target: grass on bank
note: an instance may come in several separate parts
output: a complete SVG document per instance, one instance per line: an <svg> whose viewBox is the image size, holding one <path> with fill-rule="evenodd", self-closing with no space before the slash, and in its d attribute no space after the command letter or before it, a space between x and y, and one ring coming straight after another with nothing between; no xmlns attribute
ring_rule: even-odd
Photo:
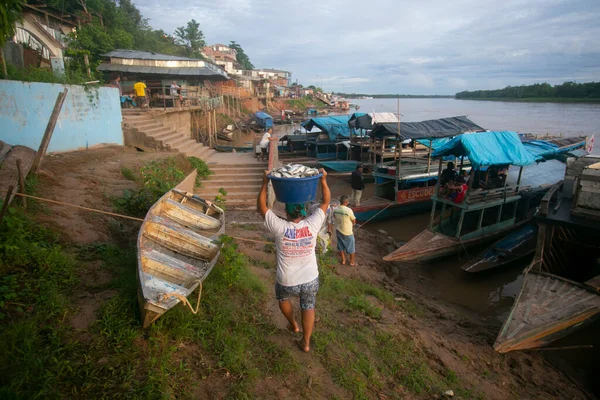
<svg viewBox="0 0 600 400"><path fill-rule="evenodd" d="M251 270L252 263L237 247L231 238L225 236L220 260L204 282L200 311L196 316L181 304L169 311L147 330L140 327L137 299L137 268L135 236L77 248L68 244L60 244L56 235L41 226L17 207L12 207L0 229L0 355L0 398L191 398L207 396L206 382L216 385L213 394L233 398L253 398L260 382L290 382L302 397L314 396L306 386L307 376L306 365L300 361L291 334L289 345L271 339L281 333L273 324L267 312L267 302L274 302L272 291ZM313 354L339 386L347 390L356 398L374 397L379 393L403 397L407 392L423 399L450 387L465 398L476 396L462 386L456 375L435 373L429 366L426 355L413 339L379 325L376 321L383 318L385 309L400 308L414 316L420 307L409 300L396 304L392 293L356 279L341 278L332 272L333 255L320 256L321 286L318 298L318 312L322 317L315 330L312 346ZM83 291L95 296L108 291L111 295L96 311L97 320L84 332L75 331L69 323L78 312L78 299ZM92 268L106 271L112 278L107 284L90 288L79 278ZM173 175L160 169L141 175L160 186ZM161 167L168 171L172 166L167 162ZM257 265L273 269L274 265Z"/></svg>

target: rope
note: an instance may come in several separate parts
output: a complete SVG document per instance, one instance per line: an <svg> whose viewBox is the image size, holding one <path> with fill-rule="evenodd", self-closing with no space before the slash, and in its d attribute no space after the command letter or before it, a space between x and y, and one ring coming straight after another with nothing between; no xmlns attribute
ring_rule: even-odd
<svg viewBox="0 0 600 400"><path fill-rule="evenodd" d="M174 297L181 301L184 306L188 306L193 314L197 314L199 310L200 302L202 291L202 282L198 280L199 284L199 289L196 308L194 309L189 300L184 296L175 292L164 294L159 295L159 301L163 301L167 298Z"/></svg>
<svg viewBox="0 0 600 400"><path fill-rule="evenodd" d="M372 217L364 223L359 226L356 230L357 231L363 227L369 222L392 205L396 203L392 202L390 202L386 207Z"/></svg>
<svg viewBox="0 0 600 400"><path fill-rule="evenodd" d="M15 196L20 196L33 199L47 202L60 205L72 207L80 209L87 211L99 213L108 215L116 217L124 218L141 222L145 221L144 219L138 218L116 213L114 213L96 209L80 206L73 204L39 197L25 194L16 192L18 193L14 193ZM256 240L237 237L232 237L233 239L245 241L253 242L261 244L275 244L272 242L260 241ZM153 222L155 223L160 225L160 223Z"/></svg>
<svg viewBox="0 0 600 400"><path fill-rule="evenodd" d="M73 204L48 199L30 195L25 194L16 192L14 195L33 199L47 202L60 205L68 206L88 211L119 217L133 220L137 221L144 222L144 219L133 217L115 213L100 210L86 207L80 206Z"/></svg>

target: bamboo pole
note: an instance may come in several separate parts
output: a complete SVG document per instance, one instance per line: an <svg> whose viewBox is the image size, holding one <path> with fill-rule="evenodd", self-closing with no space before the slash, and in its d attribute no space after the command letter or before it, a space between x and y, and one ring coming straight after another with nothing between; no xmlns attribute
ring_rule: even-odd
<svg viewBox="0 0 600 400"><path fill-rule="evenodd" d="M53 111L52 112L41 142L37 153L33 162L31 170L33 174L37 174L38 171L41 166L42 160L46 152L50 142L54 129L62 108L65 99L68 92L66 87L65 90L58 94Z"/></svg>
<svg viewBox="0 0 600 400"><path fill-rule="evenodd" d="M21 193L25 193L24 173L23 172L22 163L21 159L16 159L16 163L18 174L19 190ZM23 208L27 209L27 202L25 198L21 198L22 202Z"/></svg>
<svg viewBox="0 0 600 400"><path fill-rule="evenodd" d="M430 173L431 162L432 146L432 139L430 139L429 147L428 162L427 169L427 173Z"/></svg>
<svg viewBox="0 0 600 400"><path fill-rule="evenodd" d="M0 211L0 225L2 222L5 214L12 199L13 189L14 191L14 186L10 185L7 191L7 193L4 202Z"/></svg>

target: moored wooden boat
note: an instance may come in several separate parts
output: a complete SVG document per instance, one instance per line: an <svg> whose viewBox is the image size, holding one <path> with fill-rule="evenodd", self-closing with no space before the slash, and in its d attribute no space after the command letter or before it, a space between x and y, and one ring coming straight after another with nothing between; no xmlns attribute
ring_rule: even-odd
<svg viewBox="0 0 600 400"><path fill-rule="evenodd" d="M166 312L192 293L208 275L216 263L220 253L220 246L216 241L224 231L224 213L222 209L193 195L192 191L196 176L195 170L184 181L161 197L149 210L138 234L138 298L142 323L144 328L150 325Z"/></svg>
<svg viewBox="0 0 600 400"><path fill-rule="evenodd" d="M574 330L581 328L582 324L591 322L596 317L600 316L600 295L584 285L554 275L536 271L531 271L525 277L522 289L494 345L494 349L501 353L517 350L522 350L542 347L554 341L567 335Z"/></svg>
<svg viewBox="0 0 600 400"><path fill-rule="evenodd" d="M219 145L215 145L214 148L216 151L223 152L233 152L233 151L242 153L247 152L251 152L253 151L252 146L237 146Z"/></svg>
<svg viewBox="0 0 600 400"><path fill-rule="evenodd" d="M543 347L574 332L600 317L600 266L597 261L600 257L600 245L597 239L600 233L600 224L594 218L600 208L598 192L593 190L589 193L591 197L585 196L587 175L593 177L587 182L598 186L596 177L600 175L600 163L595 167L584 168L591 163L600 159L595 157L584 157L568 164L564 182L559 183L550 189L542 201L539 211L535 218L539 226L538 243L533 262L525 271L523 286L494 344L495 350L501 353ZM578 208L591 198L595 205L587 203L584 216L574 211Z"/></svg>
<svg viewBox="0 0 600 400"><path fill-rule="evenodd" d="M526 150L515 132L500 131L473 133L456 137L435 152L434 156L458 155L470 158L474 172L462 190L466 190L466 197L460 202L454 202L436 186L436 192L431 198L433 202L429 227L406 244L383 258L387 261L426 261L456 253L474 246L481 245L494 241L523 225L531 219L535 210L548 188L564 174L564 165L555 160L535 165L535 157ZM499 176L494 181L495 189L479 190L476 180L483 181L476 176L485 174L487 180L491 174L489 166L506 167L503 183ZM512 165L521 167L516 177L507 169ZM522 182L524 166L528 166L525 175L529 175L527 182ZM442 162L440 158L439 172L442 168Z"/></svg>
<svg viewBox="0 0 600 400"><path fill-rule="evenodd" d="M519 230L510 234L496 242L487 249L480 253L461 267L465 272L473 273L485 271L501 267L522 259L528 256L532 256L535 251L537 240L537 226L533 224L527 224Z"/></svg>

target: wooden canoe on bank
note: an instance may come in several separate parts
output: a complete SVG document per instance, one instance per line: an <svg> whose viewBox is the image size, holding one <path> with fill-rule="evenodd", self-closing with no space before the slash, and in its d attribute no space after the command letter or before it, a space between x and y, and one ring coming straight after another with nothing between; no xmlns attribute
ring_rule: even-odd
<svg viewBox="0 0 600 400"><path fill-rule="evenodd" d="M494 345L494 349L501 353L517 350L522 350L542 347L554 341L567 335L570 331L580 328L584 323L588 323L600 316L600 293L593 291L590 287L547 273L532 270L526 274L521 292L515 301L515 305L505 323Z"/></svg>
<svg viewBox="0 0 600 400"><path fill-rule="evenodd" d="M220 253L220 245L215 241L224 231L224 213L222 209L193 195L192 191L196 176L195 170L183 182L163 196L149 210L138 234L138 298L143 328L147 327L157 320L160 316L191 294L208 275L216 263Z"/></svg>

